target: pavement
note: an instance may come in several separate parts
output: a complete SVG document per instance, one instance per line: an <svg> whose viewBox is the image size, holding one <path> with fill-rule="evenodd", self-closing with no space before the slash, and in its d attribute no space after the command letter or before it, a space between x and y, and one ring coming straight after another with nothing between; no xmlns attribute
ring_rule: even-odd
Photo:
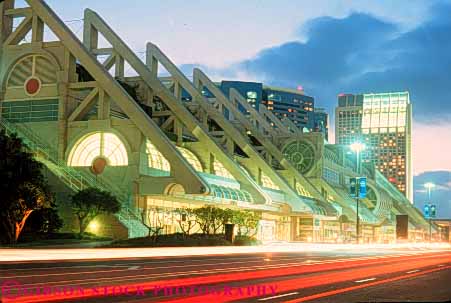
<svg viewBox="0 0 451 303"><path fill-rule="evenodd" d="M34 256L28 249L13 257L18 250L0 250L0 278L2 302L215 302L338 302L444 302L451 299L451 247L443 245L352 246L274 243L259 247L197 248L120 249L115 253L115 249L82 249L71 254L69 249L48 250L50 255L44 256L43 250L36 250ZM61 251L67 254L64 259ZM124 256L129 249L130 255Z"/></svg>

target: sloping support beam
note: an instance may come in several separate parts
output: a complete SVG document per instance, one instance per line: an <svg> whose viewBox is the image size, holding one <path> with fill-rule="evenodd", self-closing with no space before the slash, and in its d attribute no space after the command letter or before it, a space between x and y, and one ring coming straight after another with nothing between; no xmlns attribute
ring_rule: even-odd
<svg viewBox="0 0 451 303"><path fill-rule="evenodd" d="M96 97L98 96L99 90L98 88L94 88L83 100L79 106L72 112L68 119L69 123L80 119L89 112L89 111L92 107L96 100L97 101Z"/></svg>
<svg viewBox="0 0 451 303"><path fill-rule="evenodd" d="M27 16L19 25L14 32L11 33L8 38L7 37L2 46L5 47L9 45L16 45L22 41L32 28L32 18L31 16Z"/></svg>
<svg viewBox="0 0 451 303"><path fill-rule="evenodd" d="M146 137L156 144L161 147L161 151L164 155L177 169L170 171L177 183L181 184L189 194L208 194L210 190L208 186L198 174L194 170L160 129L140 107L127 93L121 86L104 68L92 55L56 14L49 8L47 4L40 0L26 0L32 9L55 34L61 41L89 72L103 88L108 88L108 94L123 111L135 124Z"/></svg>
<svg viewBox="0 0 451 303"><path fill-rule="evenodd" d="M237 164L224 153L222 148L218 144L216 140L212 139L207 131L207 116L216 121L219 119L225 119L205 98L196 88L193 84L169 59L158 47L151 43L147 43L147 52L148 58L151 58L150 62L155 62L160 63L171 75L176 83L177 82L192 96L195 103L200 105L201 111L206 115L201 120L205 125L201 128L204 136L210 140L218 151L212 150L216 157L230 172L239 182L245 185L251 184L253 189L259 192L261 196L266 198L262 201L271 201L267 194L260 190L257 183L245 173L243 171ZM229 123L226 124L227 131L221 124L221 127L236 143L247 154L246 150L251 147L248 141L240 135L240 133ZM200 126L193 116L193 121L198 128ZM192 116L189 112L186 107L182 106L183 110L187 112ZM152 71L154 75L158 71ZM244 189L250 191L249 187ZM202 103L198 101L202 99ZM178 104L182 103L178 100ZM241 140L238 144L237 140ZM155 68L157 65L153 64Z"/></svg>
<svg viewBox="0 0 451 303"><path fill-rule="evenodd" d="M231 88L229 92L229 98L235 106L235 108L238 108L238 104L244 107L250 114L253 120L257 121L258 125L253 125L257 128L261 128L272 136L277 136L277 131L283 133L284 129L279 129L276 131L266 120L263 116L256 111L254 107L253 108L235 88ZM225 106L222 104L221 102L221 106Z"/></svg>
<svg viewBox="0 0 451 303"><path fill-rule="evenodd" d="M229 101L219 88L199 69L194 69L194 82L200 85L197 89L203 89L205 87L214 95L216 99L222 106L227 108L254 137L260 142L267 153L267 160L270 164L273 157L275 159L281 164L283 168L287 170L293 178L285 179L279 175L272 169L266 169L265 172L270 178L276 181L278 186L285 191L298 196L295 187L288 186L288 184L292 184L291 179L295 179L302 183L303 186L317 198L321 198L321 194L316 189L289 161L283 156L282 152L255 127L233 103Z"/></svg>
<svg viewBox="0 0 451 303"><path fill-rule="evenodd" d="M159 96L172 112L176 116L177 120L182 121L188 131L190 131L210 152L214 153L223 164L229 166L231 174L244 186L244 189L251 193L256 200L266 204L270 200L269 196L258 188L254 181L245 174L236 164L233 159L226 155L204 128L196 122L196 119L173 93L166 87L162 83L157 77L157 70L158 62L162 63L172 76L177 75L176 79L182 87L192 86L191 82L167 59L163 63L159 55L158 60L151 54L154 54L151 43L147 48L147 61L151 66L150 70L141 60L96 13L91 10L87 9L84 16L85 26L94 28L103 35L108 42L114 47L114 51L119 55L124 58L127 62L137 73L152 91L154 95ZM172 168L178 166L174 163L168 158ZM164 151L160 151L164 156ZM155 144L159 143L152 140Z"/></svg>
<svg viewBox="0 0 451 303"><path fill-rule="evenodd" d="M13 19L12 15L10 15L6 12L13 10L14 6L14 0L6 0L2 2L0 2L0 45L4 45L5 40L11 35L13 28ZM3 52L3 47L0 47L0 60ZM3 89L0 86L0 98L2 94L1 90Z"/></svg>
<svg viewBox="0 0 451 303"><path fill-rule="evenodd" d="M103 63L103 65L105 68L105 69L109 71L115 64L116 62L116 56L115 54L111 54Z"/></svg>
<svg viewBox="0 0 451 303"><path fill-rule="evenodd" d="M284 133L289 134L293 133L282 123L282 121L277 117L262 104L259 104L259 113L263 116L265 120L268 119L275 125L277 129L283 132Z"/></svg>
<svg viewBox="0 0 451 303"><path fill-rule="evenodd" d="M285 117L282 120L281 118L282 123L291 131L296 134L302 134L302 130L297 126L289 119Z"/></svg>

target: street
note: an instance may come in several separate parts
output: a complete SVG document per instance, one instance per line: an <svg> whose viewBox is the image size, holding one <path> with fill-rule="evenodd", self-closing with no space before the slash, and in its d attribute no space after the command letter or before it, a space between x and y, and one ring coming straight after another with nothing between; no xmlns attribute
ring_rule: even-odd
<svg viewBox="0 0 451 303"><path fill-rule="evenodd" d="M451 299L451 250L443 248L430 249L424 248L357 248L345 250L336 245L328 248L313 249L302 252L276 252L278 247L268 247L268 252L261 252L207 255L148 257L108 259L105 255L97 259L48 261L44 260L31 262L17 261L1 263L0 280L2 284L2 302L200 302L332 302L445 301ZM98 249L98 256L110 251ZM43 254L36 250L36 255Z"/></svg>

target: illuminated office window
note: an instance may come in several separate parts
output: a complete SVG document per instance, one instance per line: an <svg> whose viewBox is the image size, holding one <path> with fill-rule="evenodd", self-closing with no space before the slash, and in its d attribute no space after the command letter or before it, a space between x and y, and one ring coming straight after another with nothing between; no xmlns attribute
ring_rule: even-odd
<svg viewBox="0 0 451 303"><path fill-rule="evenodd" d="M196 155L189 150L185 148L177 146L178 149L182 155L190 164L195 170L199 172L203 172L203 169L201 163Z"/></svg>
<svg viewBox="0 0 451 303"><path fill-rule="evenodd" d="M107 160L108 165L113 166L124 166L128 165L128 158L126 148L122 142L115 134L100 132L95 132L97 133L90 134L80 139L74 146L69 154L68 163L69 166L80 167L90 167L95 159L100 157Z"/></svg>
<svg viewBox="0 0 451 303"><path fill-rule="evenodd" d="M166 171L170 171L170 164L168 160L164 157L150 141L151 140L147 140L146 145L146 152L148 159L148 166L152 168L161 170Z"/></svg>

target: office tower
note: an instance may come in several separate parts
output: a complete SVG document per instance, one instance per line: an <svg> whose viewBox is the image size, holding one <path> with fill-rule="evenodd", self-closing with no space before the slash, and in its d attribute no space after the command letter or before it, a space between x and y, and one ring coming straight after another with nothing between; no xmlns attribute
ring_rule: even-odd
<svg viewBox="0 0 451 303"><path fill-rule="evenodd" d="M394 93L375 93L354 95L350 94L339 94L338 99L338 106L336 110L336 140L337 144L349 145L356 141L361 141L366 144L366 148L362 155L363 162L372 162L382 174L412 201L412 162L411 139L412 107L408 92L398 92Z"/></svg>

